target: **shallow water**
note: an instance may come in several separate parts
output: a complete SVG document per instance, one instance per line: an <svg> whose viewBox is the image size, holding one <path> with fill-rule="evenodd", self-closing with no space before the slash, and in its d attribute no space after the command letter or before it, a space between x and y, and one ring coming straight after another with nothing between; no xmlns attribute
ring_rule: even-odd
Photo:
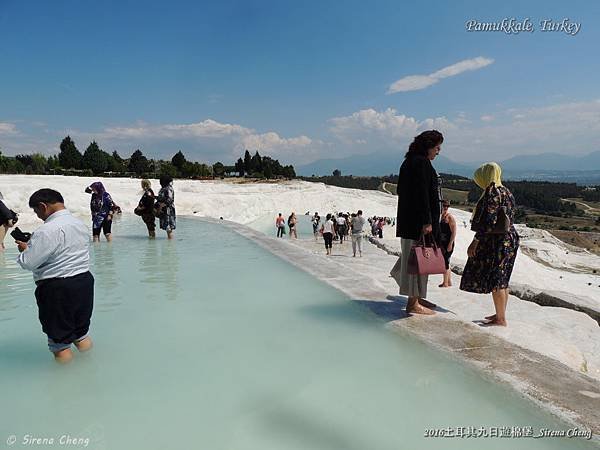
<svg viewBox="0 0 600 450"><path fill-rule="evenodd" d="M527 402L419 342L389 331L383 322L344 295L291 266L246 239L218 225L179 218L175 242L166 241L163 231L155 242L145 239L143 223L132 218L114 224L115 242L93 246L96 303L91 331L96 347L64 367L53 364L38 322L31 277L14 263L14 247L0 258L0 446L13 434L18 440L11 448L32 447L24 444L24 437L54 439L54 446L67 439L89 439L87 448L114 449L321 449L368 450L434 448L446 449L491 448L588 448L591 443L577 439L423 438L427 429L454 427L533 427L565 430L569 428ZM70 448L85 448L85 441Z"/></svg>

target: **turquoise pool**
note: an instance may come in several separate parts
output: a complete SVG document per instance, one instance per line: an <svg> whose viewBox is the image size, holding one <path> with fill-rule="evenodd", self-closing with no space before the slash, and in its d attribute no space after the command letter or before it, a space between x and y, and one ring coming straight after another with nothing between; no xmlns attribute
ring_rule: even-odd
<svg viewBox="0 0 600 450"><path fill-rule="evenodd" d="M462 427L529 427L566 430L570 428L512 393L420 343L389 331L380 320L345 296L281 260L226 227L191 219L178 219L177 239L169 243L162 233L156 241L147 240L143 223L132 218L114 224L115 241L93 246L96 303L92 327L95 348L89 354L78 355L68 367L53 363L38 323L31 277L14 263L16 252L12 246L0 260L0 399L0 447L13 435L18 440L11 448L33 447L23 439L52 438L57 448L61 439L84 439L69 448L120 449L236 449L336 449L345 450L482 449L593 448L591 443L581 439L425 438L426 430Z"/></svg>

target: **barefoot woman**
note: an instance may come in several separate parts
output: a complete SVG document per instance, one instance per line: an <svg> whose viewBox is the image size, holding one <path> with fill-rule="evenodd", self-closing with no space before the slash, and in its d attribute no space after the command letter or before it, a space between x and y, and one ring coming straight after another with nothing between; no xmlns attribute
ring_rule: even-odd
<svg viewBox="0 0 600 450"><path fill-rule="evenodd" d="M492 294L496 313L485 318L489 321L486 325L496 325L503 326L507 325L505 314L508 297L508 287L519 245L519 237L513 225L515 203L513 195L501 182L501 167L495 163L488 163L481 166L474 174L474 181L484 191L476 206L472 221L472 230L476 232L475 236L468 249L468 258L461 281L460 290L477 293ZM508 227L499 227L499 221L507 222ZM506 216L507 220L503 220L502 216Z"/></svg>
<svg viewBox="0 0 600 450"><path fill-rule="evenodd" d="M400 288L400 294L408 296L407 313L434 314L432 308L436 306L426 300L428 275L408 275L408 256L415 241L419 239L422 234L432 234L436 239L439 235L440 207L440 198L438 176L431 162L440 152L443 137L441 133L435 130L429 130L418 135L410 145L400 169L397 191L398 197L397 224L396 235L401 238L401 249L402 253L399 284Z"/></svg>

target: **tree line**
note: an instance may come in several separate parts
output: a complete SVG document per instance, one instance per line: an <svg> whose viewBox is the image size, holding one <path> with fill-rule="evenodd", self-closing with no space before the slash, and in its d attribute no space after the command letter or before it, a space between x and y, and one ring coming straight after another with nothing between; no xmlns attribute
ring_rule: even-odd
<svg viewBox="0 0 600 450"><path fill-rule="evenodd" d="M104 151L95 141L91 142L83 153L79 151L71 137L67 136L61 141L59 154L48 157L39 153L29 155L3 156L0 151L0 173L11 174L38 174L61 173L69 175L102 175L152 177L167 175L177 178L195 178L237 176L249 176L259 178L295 178L296 174L293 165L282 165L279 161L268 156L261 156L257 151L252 157L247 149L243 158L239 158L235 165L229 166L219 162L212 165L187 160L183 152L179 151L169 160L147 158L140 149L135 150L129 158L122 158L116 150L111 153Z"/></svg>

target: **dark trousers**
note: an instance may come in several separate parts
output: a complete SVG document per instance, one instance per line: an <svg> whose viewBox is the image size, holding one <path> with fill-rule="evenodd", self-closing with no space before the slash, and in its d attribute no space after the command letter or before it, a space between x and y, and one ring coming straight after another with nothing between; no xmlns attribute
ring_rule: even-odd
<svg viewBox="0 0 600 450"><path fill-rule="evenodd" d="M89 271L72 277L47 279L38 281L35 295L39 311L39 319L44 333L56 343L71 343L88 333L93 308L94 286L94 278Z"/></svg>

